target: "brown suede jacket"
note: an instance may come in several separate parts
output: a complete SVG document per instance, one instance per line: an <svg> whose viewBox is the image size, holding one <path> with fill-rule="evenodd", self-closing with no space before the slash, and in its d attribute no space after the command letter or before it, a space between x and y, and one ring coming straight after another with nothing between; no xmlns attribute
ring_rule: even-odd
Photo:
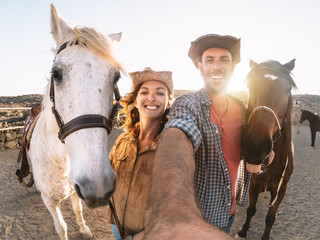
<svg viewBox="0 0 320 240"><path fill-rule="evenodd" d="M145 147L137 153L137 139L127 132L120 135L110 153L110 161L117 175L116 189L113 198L115 207L119 221L123 227L125 236L137 233L144 230L144 213L149 197L151 182L152 165L159 136L148 146ZM111 224L115 224L109 208L108 210L108 219Z"/></svg>

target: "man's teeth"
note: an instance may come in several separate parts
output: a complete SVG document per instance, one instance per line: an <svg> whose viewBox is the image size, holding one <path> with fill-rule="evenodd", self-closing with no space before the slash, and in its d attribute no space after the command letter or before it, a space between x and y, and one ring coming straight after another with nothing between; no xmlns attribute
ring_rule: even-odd
<svg viewBox="0 0 320 240"><path fill-rule="evenodd" d="M222 79L224 77L222 76L212 76L213 79Z"/></svg>
<svg viewBox="0 0 320 240"><path fill-rule="evenodd" d="M154 110L158 109L158 106L146 106L147 109Z"/></svg>

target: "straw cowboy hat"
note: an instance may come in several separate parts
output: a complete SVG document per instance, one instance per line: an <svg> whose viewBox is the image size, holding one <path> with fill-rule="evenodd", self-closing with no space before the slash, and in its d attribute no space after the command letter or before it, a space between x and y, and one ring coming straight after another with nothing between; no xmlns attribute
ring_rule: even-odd
<svg viewBox="0 0 320 240"><path fill-rule="evenodd" d="M153 71L151 68L147 67L142 71L138 71L130 73L129 74L132 80L131 91L133 91L140 87L142 83L153 80L158 81L162 83L167 86L169 92L169 96L173 94L173 89L172 72L170 71Z"/></svg>
<svg viewBox="0 0 320 240"><path fill-rule="evenodd" d="M197 63L199 60L201 56L204 51L210 48L222 48L228 50L231 54L234 62L239 63L240 61L240 37L239 39L235 37L227 35L209 34L202 36L192 42L189 50L188 55L192 60L195 66L197 67Z"/></svg>

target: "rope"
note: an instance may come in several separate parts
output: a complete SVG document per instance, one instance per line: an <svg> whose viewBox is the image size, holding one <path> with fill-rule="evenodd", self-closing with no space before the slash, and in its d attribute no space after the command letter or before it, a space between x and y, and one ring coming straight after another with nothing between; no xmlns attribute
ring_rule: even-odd
<svg viewBox="0 0 320 240"><path fill-rule="evenodd" d="M268 204L267 195L267 185L264 192L264 196L265 202L268 207L274 207L275 202L276 202L278 197L279 191L283 182L283 181L285 174L288 163L288 157L287 155L286 163L285 167L278 185L276 197L274 199L271 204Z"/></svg>
<svg viewBox="0 0 320 240"><path fill-rule="evenodd" d="M276 121L279 131L281 131L281 126L277 116L274 111L270 108L266 106L259 106L257 107L252 111L250 115L249 114L248 122L247 124L249 125L251 119L254 114L255 113L260 110L264 110L269 112L271 113L273 117Z"/></svg>

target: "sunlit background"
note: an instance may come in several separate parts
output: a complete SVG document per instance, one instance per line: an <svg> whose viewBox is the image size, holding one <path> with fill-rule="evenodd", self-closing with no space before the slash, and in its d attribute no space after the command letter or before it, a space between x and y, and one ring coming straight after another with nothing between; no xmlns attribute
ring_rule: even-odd
<svg viewBox="0 0 320 240"><path fill-rule="evenodd" d="M249 59L260 62L270 59L278 60L283 64L295 58L297 67L293 70L293 76L299 88L294 94L320 94L319 74L320 36L320 0L262 0L258 1L250 0L228 0L224 1L208 0L191 1L187 0L138 1L132 0L100 0L58 0L54 1L40 0L26 0L4 1L0 2L1 29L0 60L1 81L0 96L12 96L36 93L42 94L46 85L54 55L51 49L56 47L50 32L50 3L54 4L59 12L72 26L81 25L93 27L106 34L123 32L123 37L117 48L119 58L128 72L140 70L148 66L155 70L168 70L173 71L175 89L189 89L196 90L202 87L203 83L199 73L187 55L190 42L202 35L209 33L229 34L241 38L242 62L237 66L234 76L228 90L246 90L244 79L249 70ZM119 85L122 94L130 90L130 82L129 78L123 78Z"/></svg>

